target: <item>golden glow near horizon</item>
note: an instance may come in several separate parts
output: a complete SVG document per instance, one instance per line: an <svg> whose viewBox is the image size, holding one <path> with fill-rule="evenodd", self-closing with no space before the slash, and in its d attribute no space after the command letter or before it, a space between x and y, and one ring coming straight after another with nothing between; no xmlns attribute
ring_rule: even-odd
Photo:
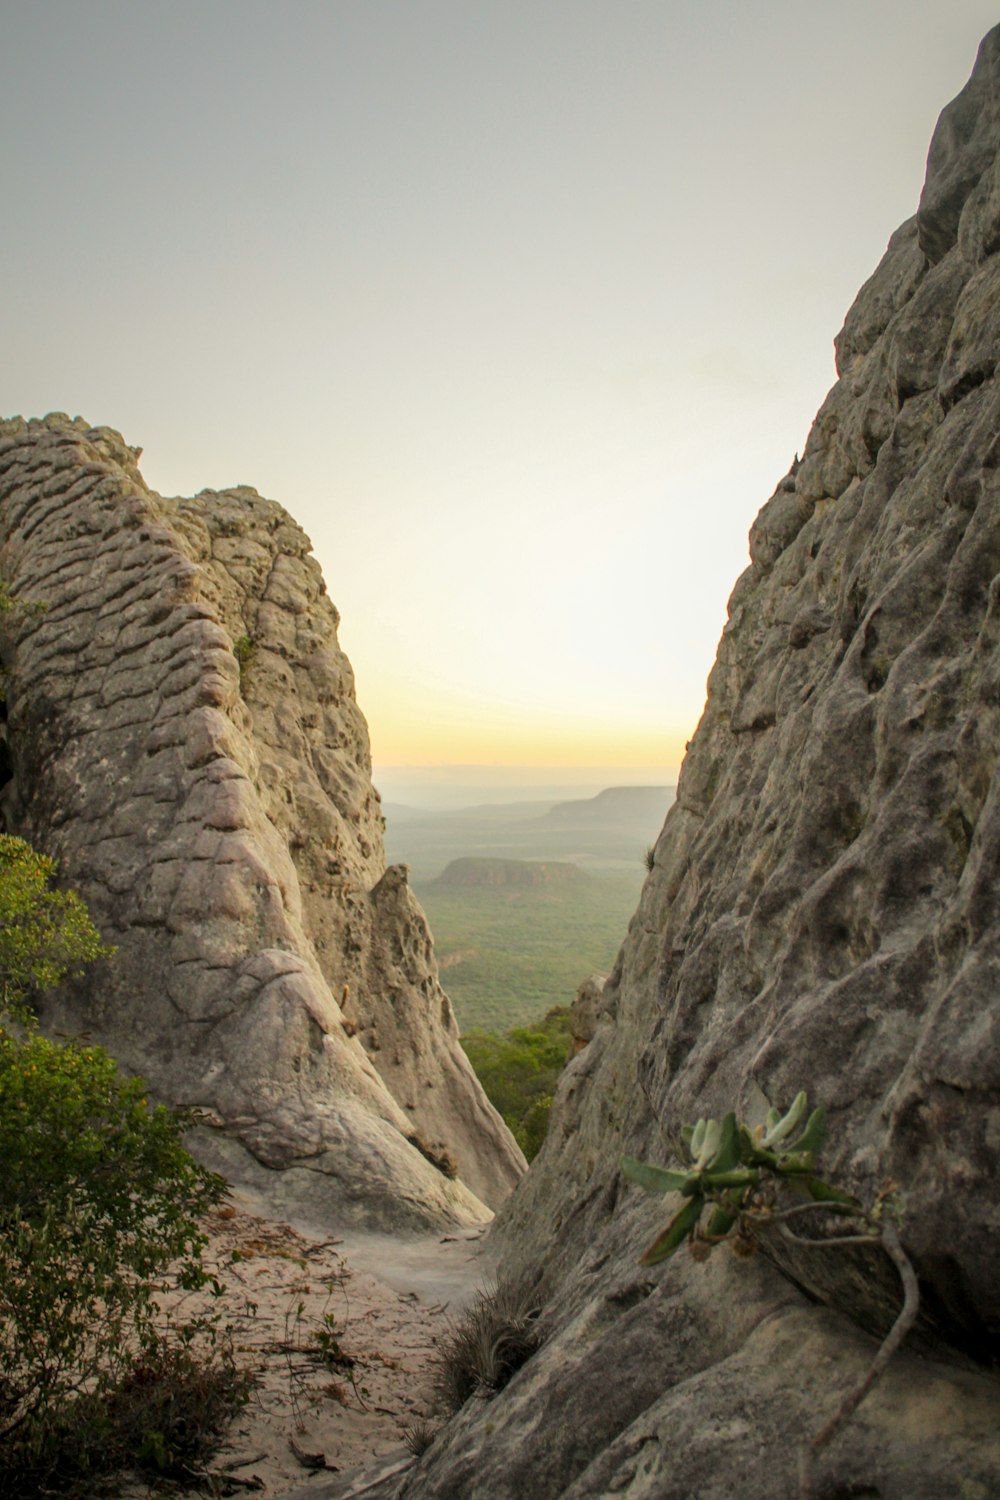
<svg viewBox="0 0 1000 1500"><path fill-rule="evenodd" d="M659 767L662 772L679 767L694 726L666 734L660 725L649 725L646 729L582 720L575 724L562 717L549 721L526 715L517 720L478 712L473 703L465 713L441 713L436 705L428 706L421 715L400 713L377 702L366 704L362 696L361 708L369 722L373 759L385 766L500 765L522 768Z"/></svg>
<svg viewBox="0 0 1000 1500"><path fill-rule="evenodd" d="M966 82L980 38L996 20L992 0L690 5L690 0L511 0L484 6L432 0L278 6L265 0L175 0L169 5L82 5L76 0L6 6L0 64L0 133L22 146L0 158L6 298L0 414L80 413L142 447L145 480L164 496L247 483L283 504L308 533L337 607L377 765L676 766L695 727L752 519L785 473L834 377L832 342L851 300L918 199L927 145L939 111Z"/></svg>

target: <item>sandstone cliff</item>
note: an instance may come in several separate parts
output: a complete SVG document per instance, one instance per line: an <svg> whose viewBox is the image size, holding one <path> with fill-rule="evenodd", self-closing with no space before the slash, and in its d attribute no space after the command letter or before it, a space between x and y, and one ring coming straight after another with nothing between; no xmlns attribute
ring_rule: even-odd
<svg viewBox="0 0 1000 1500"><path fill-rule="evenodd" d="M818 415L804 450L752 526L750 566L735 586L704 713L616 969L594 1006L589 1041L565 1070L547 1143L497 1224L508 1270L526 1272L541 1291L543 1346L493 1402L468 1402L402 1487L405 1497L634 1497L787 1497L796 1493L796 1445L819 1427L865 1364L899 1304L898 1277L881 1252L784 1249L744 1262L718 1252L703 1266L684 1254L651 1272L636 1261L672 1209L623 1183L621 1152L669 1163L681 1123L736 1108L753 1120L803 1088L831 1114L826 1173L867 1198L890 1178L905 1194L904 1240L922 1279L924 1319L916 1337L822 1459L818 1493L828 1497L989 1497L1000 1493L1000 1390L991 1374L999 1334L1000 1135L1000 383L1000 27L985 39L970 84L940 117L918 215L899 229L836 339L839 378Z"/></svg>
<svg viewBox="0 0 1000 1500"><path fill-rule="evenodd" d="M80 890L118 957L43 1018L49 1026L90 1033L171 1102L199 1110L203 1151L232 1175L264 1181L285 1200L366 1224L419 1225L480 1220L508 1194L524 1161L464 1059L450 1005L439 984L426 923L401 867L385 868L379 800L371 785L367 732L336 635L337 617L306 538L282 508L245 487L170 501L148 492L131 451L116 433L56 414L41 421L0 422L0 573L15 595L44 609L4 620L3 662L8 671L3 825L61 859L64 878Z"/></svg>

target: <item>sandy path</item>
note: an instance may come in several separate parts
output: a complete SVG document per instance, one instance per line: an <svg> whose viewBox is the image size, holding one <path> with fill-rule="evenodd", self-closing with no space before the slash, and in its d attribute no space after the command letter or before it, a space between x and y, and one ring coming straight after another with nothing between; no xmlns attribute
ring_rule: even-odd
<svg viewBox="0 0 1000 1500"><path fill-rule="evenodd" d="M444 1418L433 1388L434 1345L489 1272L479 1230L415 1238L353 1232L331 1237L260 1216L261 1203L236 1192L228 1205L213 1213L208 1224L211 1240L204 1262L225 1288L211 1306L231 1328L237 1361L254 1369L258 1383L248 1405L236 1417L208 1468L213 1474L234 1476L220 1493L257 1494L277 1500L309 1486L317 1496L333 1478L404 1446L408 1430L423 1422L435 1426ZM140 1484L129 1489L130 1500L152 1500L157 1486ZM188 1297L182 1307L191 1312L195 1299Z"/></svg>

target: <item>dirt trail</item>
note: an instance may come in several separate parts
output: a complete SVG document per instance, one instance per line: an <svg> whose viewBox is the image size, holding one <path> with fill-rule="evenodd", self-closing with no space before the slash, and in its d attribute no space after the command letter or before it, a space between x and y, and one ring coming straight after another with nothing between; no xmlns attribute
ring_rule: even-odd
<svg viewBox="0 0 1000 1500"><path fill-rule="evenodd" d="M237 1192L209 1221L211 1240L204 1262L225 1288L211 1306L230 1328L238 1362L253 1368L258 1382L247 1406L237 1415L208 1468L229 1494L254 1494L281 1500L308 1485L312 1494L330 1493L327 1481L403 1448L409 1428L444 1420L434 1389L433 1366L436 1343L490 1271L479 1230L410 1238L349 1231L342 1236L265 1217L261 1201ZM153 1500L155 1484L131 1486L128 1500ZM195 1298L187 1297L170 1311L194 1311Z"/></svg>

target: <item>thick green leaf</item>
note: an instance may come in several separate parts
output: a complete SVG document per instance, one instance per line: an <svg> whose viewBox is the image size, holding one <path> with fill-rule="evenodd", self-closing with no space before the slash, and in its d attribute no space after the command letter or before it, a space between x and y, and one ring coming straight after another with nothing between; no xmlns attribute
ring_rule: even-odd
<svg viewBox="0 0 1000 1500"><path fill-rule="evenodd" d="M787 1177L804 1173L811 1173L814 1165L814 1156L812 1152L789 1151L780 1155L773 1170L782 1177Z"/></svg>
<svg viewBox="0 0 1000 1500"><path fill-rule="evenodd" d="M707 1224L706 1233L710 1239L721 1239L727 1235L736 1221L736 1215L717 1207L713 1212Z"/></svg>
<svg viewBox="0 0 1000 1500"><path fill-rule="evenodd" d="M738 1124L738 1156L741 1163L749 1165L755 1162L758 1148L756 1140L752 1131L745 1124Z"/></svg>
<svg viewBox="0 0 1000 1500"><path fill-rule="evenodd" d="M754 1186L759 1182L759 1172L751 1167L738 1167L731 1170L719 1172L713 1170L704 1174L703 1179L706 1188L718 1189Z"/></svg>
<svg viewBox="0 0 1000 1500"><path fill-rule="evenodd" d="M745 1195L742 1191L734 1191L725 1194L721 1202L715 1208L708 1222L706 1233L710 1238L720 1239L729 1233L736 1221Z"/></svg>
<svg viewBox="0 0 1000 1500"><path fill-rule="evenodd" d="M819 1152L824 1142L826 1131L826 1113L824 1108L821 1106L812 1112L803 1133L791 1148L797 1153L810 1153L814 1155Z"/></svg>
<svg viewBox="0 0 1000 1500"><path fill-rule="evenodd" d="M707 1123L698 1154L696 1165L699 1169L706 1167L715 1155L721 1142L721 1123L714 1118L710 1118Z"/></svg>
<svg viewBox="0 0 1000 1500"><path fill-rule="evenodd" d="M738 1165L740 1158L740 1142L735 1113L729 1111L721 1122L718 1148L708 1164L709 1171L713 1173L729 1171Z"/></svg>
<svg viewBox="0 0 1000 1500"><path fill-rule="evenodd" d="M687 1172L672 1171L641 1162L631 1157L624 1157L621 1163L623 1174L649 1193L663 1194L674 1191L678 1191L689 1181L691 1174Z"/></svg>
<svg viewBox="0 0 1000 1500"><path fill-rule="evenodd" d="M805 1116L808 1102L806 1092L800 1091L785 1115L776 1125L770 1126L766 1132L763 1143L765 1147L773 1147L790 1136Z"/></svg>
<svg viewBox="0 0 1000 1500"><path fill-rule="evenodd" d="M696 1227L701 1216L705 1201L701 1195L694 1196L685 1204L663 1232L642 1256L642 1264L655 1265L670 1257Z"/></svg>
<svg viewBox="0 0 1000 1500"><path fill-rule="evenodd" d="M862 1208L859 1200L817 1177L805 1175L799 1179L813 1199L818 1202L828 1204L836 1211L839 1207L845 1211L850 1210L857 1211Z"/></svg>

